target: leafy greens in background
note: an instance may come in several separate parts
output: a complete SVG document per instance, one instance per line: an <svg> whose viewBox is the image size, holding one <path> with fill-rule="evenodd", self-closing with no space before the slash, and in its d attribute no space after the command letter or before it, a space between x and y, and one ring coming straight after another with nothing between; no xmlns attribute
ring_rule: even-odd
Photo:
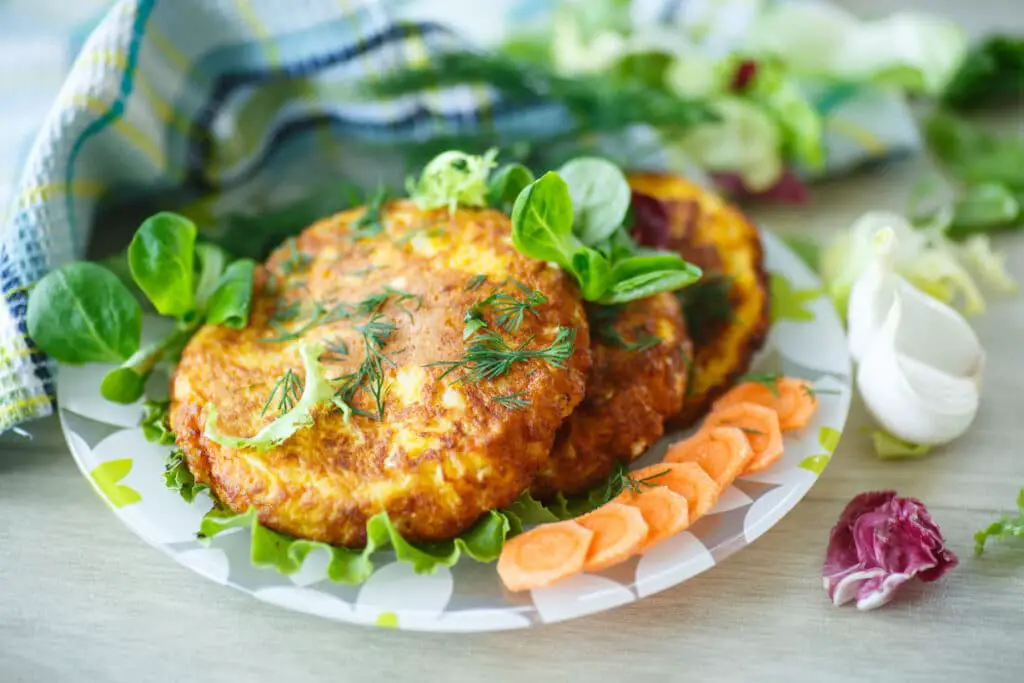
<svg viewBox="0 0 1024 683"><path fill-rule="evenodd" d="M142 397L145 381L160 361L175 361L190 337L204 321L239 328L247 323L250 304L254 262L245 258L229 263L225 253L213 245L196 245L196 227L190 220L166 211L150 217L139 227L128 248L128 261L131 277L159 313L175 318L177 327L163 339L141 346L142 307L120 277L96 263L74 262L45 275L30 292L27 316L28 333L36 346L55 360L69 364L98 363L122 363L103 378L100 391L107 400L130 404Z"/></svg>
<svg viewBox="0 0 1024 683"><path fill-rule="evenodd" d="M1004 516L1001 520L994 522L984 529L978 531L975 535L975 553L980 556L984 551L986 543L990 538L996 540L1003 540L1013 537L1024 538L1024 489L1021 489L1017 501L1018 512L1017 516Z"/></svg>
<svg viewBox="0 0 1024 683"><path fill-rule="evenodd" d="M994 35L974 46L967 55L956 74L942 95L942 103L953 110L970 110L1006 102L1019 102L1024 95L1024 38L1006 35Z"/></svg>

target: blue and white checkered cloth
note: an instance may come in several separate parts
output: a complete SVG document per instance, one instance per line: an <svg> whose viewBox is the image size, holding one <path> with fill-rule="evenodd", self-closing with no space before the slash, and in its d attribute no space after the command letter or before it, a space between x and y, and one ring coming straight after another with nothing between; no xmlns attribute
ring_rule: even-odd
<svg viewBox="0 0 1024 683"><path fill-rule="evenodd" d="M54 369L26 338L25 317L28 288L50 269L82 257L93 233L103 229L94 219L107 202L157 196L211 231L226 214L255 214L289 204L326 178L402 173L400 161L380 152L382 145L492 127L509 139L527 139L539 132L572 127L568 115L550 103L512 108L487 87L475 86L428 92L387 102L358 101L347 83L429 58L438 51L469 43L487 46L526 22L543 21L550 4L545 0L256 0L7 0L0 8L0 207L10 207L0 222L0 431L53 411ZM889 94L870 90L846 94L842 102L830 102L827 124L831 172L917 147L917 135L904 103ZM694 0L635 1L656 16L684 21Z"/></svg>

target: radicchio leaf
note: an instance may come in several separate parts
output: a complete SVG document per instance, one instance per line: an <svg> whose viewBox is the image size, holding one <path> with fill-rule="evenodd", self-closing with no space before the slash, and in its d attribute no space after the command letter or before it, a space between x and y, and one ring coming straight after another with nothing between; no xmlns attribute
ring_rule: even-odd
<svg viewBox="0 0 1024 683"><path fill-rule="evenodd" d="M882 606L891 600L899 586L915 577L925 582L935 581L958 564L956 555L946 548L941 532L920 500L898 497L895 491L876 491L859 494L846 506L832 532L822 572L825 587L836 606L856 599L857 608L864 610Z"/></svg>

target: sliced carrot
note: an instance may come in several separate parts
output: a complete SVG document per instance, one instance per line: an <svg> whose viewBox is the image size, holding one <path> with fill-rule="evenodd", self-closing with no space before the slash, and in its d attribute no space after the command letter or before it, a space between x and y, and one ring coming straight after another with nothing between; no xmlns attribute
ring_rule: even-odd
<svg viewBox="0 0 1024 683"><path fill-rule="evenodd" d="M695 435L670 447L664 462L694 462L701 466L716 482L721 489L725 488L742 473L752 459L753 451L743 431L736 427L716 427L709 429L703 429Z"/></svg>
<svg viewBox="0 0 1024 683"><path fill-rule="evenodd" d="M562 522L543 524L510 539L505 543L497 564L497 572L507 588L512 591L518 591L547 586L583 570L594 532L570 520Z"/></svg>
<svg viewBox="0 0 1024 683"><path fill-rule="evenodd" d="M727 406L708 415L703 425L704 429L725 426L737 427L744 432L753 451L752 459L746 467L745 472L750 473L763 471L781 457L784 451L783 441L778 414L772 409L756 403L744 402Z"/></svg>
<svg viewBox="0 0 1024 683"><path fill-rule="evenodd" d="M641 512L638 508L614 502L609 502L595 510L576 519L577 523L594 533L584 565L585 571L599 571L623 561L642 547L648 537L648 527Z"/></svg>
<svg viewBox="0 0 1024 683"><path fill-rule="evenodd" d="M720 494L720 487L696 462L672 463L665 462L641 468L631 473L633 481L664 486L687 499L689 520L691 524L710 510L715 504Z"/></svg>
<svg viewBox="0 0 1024 683"><path fill-rule="evenodd" d="M783 432L803 428L810 420L819 405L811 383L803 379L780 377L775 380L774 389L764 383L752 381L738 384L716 401L713 407L714 412L736 404L747 402L756 403L775 410L778 415L780 427Z"/></svg>
<svg viewBox="0 0 1024 683"><path fill-rule="evenodd" d="M618 496L614 502L622 503L639 509L648 528L648 535L638 552L643 552L664 539L686 529L689 525L688 505L687 500L667 487L661 486L654 486L647 488L642 488L639 493L627 490Z"/></svg>

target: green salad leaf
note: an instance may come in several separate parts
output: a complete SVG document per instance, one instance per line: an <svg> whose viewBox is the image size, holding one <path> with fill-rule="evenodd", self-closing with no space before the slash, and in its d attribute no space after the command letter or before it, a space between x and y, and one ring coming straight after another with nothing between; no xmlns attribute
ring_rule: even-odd
<svg viewBox="0 0 1024 683"><path fill-rule="evenodd" d="M168 489L178 492L187 503L193 503L197 494L210 488L205 484L196 482L193 474L188 468L184 453L181 449L176 449L169 454L165 463L164 482Z"/></svg>
<svg viewBox="0 0 1024 683"><path fill-rule="evenodd" d="M519 194L531 183L535 180L533 173L524 165L517 163L503 165L497 172L492 175L488 183L488 205L509 212Z"/></svg>
<svg viewBox="0 0 1024 683"><path fill-rule="evenodd" d="M195 247L197 229L194 223L179 215L168 212L161 212L147 219L136 232L128 248L129 263L133 277L160 314L183 319L195 309L194 271Z"/></svg>
<svg viewBox="0 0 1024 683"><path fill-rule="evenodd" d="M925 136L931 150L957 178L968 184L989 183L999 184L1016 191L1024 190L1024 137L1019 134L1000 134L988 132L950 113L939 111L928 119L925 126Z"/></svg>
<svg viewBox="0 0 1024 683"><path fill-rule="evenodd" d="M574 232L575 213L569 185L557 172L549 172L523 190L517 199L512 211L513 243L520 252L533 258L556 263L575 278L585 300L603 303L621 303L650 296L658 292L678 289L694 282L700 277L701 270L672 253L641 251L619 229L625 214L618 216L616 229L601 239L601 248L607 248L611 239L615 249L609 249L612 259L598 249L586 246Z"/></svg>
<svg viewBox="0 0 1024 683"><path fill-rule="evenodd" d="M488 178L491 170L495 165L497 149L490 149L483 155L472 155L454 149L441 153L425 166L418 180L410 180L407 188L410 196L421 209L428 210L445 207L453 213L458 206L477 207L486 207L489 193Z"/></svg>
<svg viewBox="0 0 1024 683"><path fill-rule="evenodd" d="M1014 516L1008 515L975 533L975 553L980 556L984 551L988 539L1003 540L1013 537L1024 538L1024 488L1019 493L1017 501L1018 514Z"/></svg>
<svg viewBox="0 0 1024 683"><path fill-rule="evenodd" d="M493 562L498 558L509 530L509 519L494 510L485 514L477 524L451 541L416 545L405 540L391 522L386 512L378 513L367 522L367 543L363 549L351 549L334 546L321 542L298 539L272 530L259 523L255 507L240 515L216 506L202 521L199 535L204 542L229 529L237 528L248 529L251 536L251 561L255 566L272 568L287 576L298 572L309 553L318 549L326 551L330 558L326 572L330 580L350 584L364 583L374 571L373 553L391 548L398 561L411 564L417 574L431 574L441 566L452 567L464 554L479 562Z"/></svg>
<svg viewBox="0 0 1024 683"><path fill-rule="evenodd" d="M954 205L950 223L944 233L952 239L959 240L973 234L986 233L1015 227L1024 228L1024 216L1017 196L1005 186L995 183L982 183L967 188L963 196L957 199Z"/></svg>
<svg viewBox="0 0 1024 683"><path fill-rule="evenodd" d="M141 426L145 438L148 442L164 445L173 445L175 441L175 436L168 423L169 400L148 400L143 403L143 415Z"/></svg>
<svg viewBox="0 0 1024 683"><path fill-rule="evenodd" d="M238 449L250 448L266 451L284 442L300 429L313 425L313 407L322 404L331 404L348 414L352 411L337 394L337 389L334 383L326 377L326 370L319 359L325 348L304 338L299 340L298 349L304 368L305 383L300 399L251 437L230 436L220 433L217 426L218 416L216 406L208 403L205 437L223 446Z"/></svg>
<svg viewBox="0 0 1024 683"><path fill-rule="evenodd" d="M195 294L196 308L205 309L209 298L217 288L229 258L226 252L216 245L205 243L195 245L195 255L199 265L199 272L195 287Z"/></svg>
<svg viewBox="0 0 1024 683"><path fill-rule="evenodd" d="M54 359L69 364L121 362L138 352L141 338L142 311L138 302L116 275L99 265L87 262L76 262L51 272L41 279L30 293L27 310L27 327L34 344Z"/></svg>
<svg viewBox="0 0 1024 683"><path fill-rule="evenodd" d="M942 98L944 104L955 109L974 109L996 103L1018 101L1024 94L1024 38L1007 35L993 35L972 47L953 78L944 91Z"/></svg>
<svg viewBox="0 0 1024 683"><path fill-rule="evenodd" d="M243 329L247 325L252 296L255 262L250 259L240 259L231 263L224 271L210 297L206 311L206 323L220 325L234 329Z"/></svg>
<svg viewBox="0 0 1024 683"><path fill-rule="evenodd" d="M572 204L574 218L572 231L585 246L593 247L607 239L622 225L630 206L631 198L631 189L622 171L610 161L597 157L577 157L564 164L557 172L567 185Z"/></svg>

